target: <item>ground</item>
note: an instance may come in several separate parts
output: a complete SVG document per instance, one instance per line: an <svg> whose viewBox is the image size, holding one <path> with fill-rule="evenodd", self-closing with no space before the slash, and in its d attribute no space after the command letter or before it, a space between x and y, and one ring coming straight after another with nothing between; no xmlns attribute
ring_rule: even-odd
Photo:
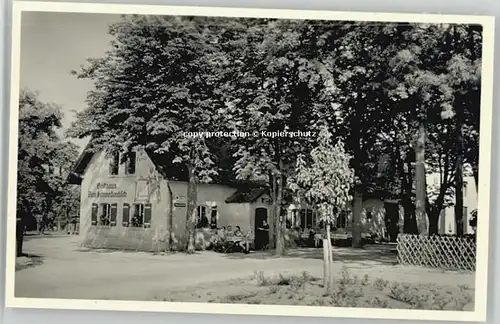
<svg viewBox="0 0 500 324"><path fill-rule="evenodd" d="M67 237L27 237L23 251L30 256L17 259L15 289L16 297L130 300L187 301L237 303L292 304L405 308L458 309L473 310L474 273L464 273L397 265L393 245L368 246L361 250L346 248L334 248L334 263L333 268L336 278L335 288L327 294L322 286L323 263L321 249L297 249L290 251L288 257L276 258L269 253L235 254L220 254L206 251L191 255L181 254L154 254L139 252L92 250L80 247L77 236Z"/></svg>

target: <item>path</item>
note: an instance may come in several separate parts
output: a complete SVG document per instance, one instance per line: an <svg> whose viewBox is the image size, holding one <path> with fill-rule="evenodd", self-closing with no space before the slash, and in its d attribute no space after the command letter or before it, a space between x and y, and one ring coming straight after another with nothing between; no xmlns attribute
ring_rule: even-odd
<svg viewBox="0 0 500 324"><path fill-rule="evenodd" d="M155 255L139 252L106 251L102 252L78 248L77 237L31 239L25 243L25 253L40 255L43 263L39 265L16 272L16 297L138 300L150 300L170 289L178 290L184 287L249 276L260 270L267 275L282 272L299 272L306 271L315 276L322 276L321 249L303 249L294 251L290 257L276 258L263 254L251 254L247 256L240 254L228 255L206 252L190 255L181 254L165 255ZM342 266L347 266L351 273L361 277L366 274L373 278L378 277L388 280L416 283L431 283L454 286L464 284L474 288L474 278L473 274L448 273L437 270L389 265L393 260L384 252L385 258L377 255L381 251L354 251L350 249L338 249L336 255L339 260L334 262L334 271L340 272Z"/></svg>

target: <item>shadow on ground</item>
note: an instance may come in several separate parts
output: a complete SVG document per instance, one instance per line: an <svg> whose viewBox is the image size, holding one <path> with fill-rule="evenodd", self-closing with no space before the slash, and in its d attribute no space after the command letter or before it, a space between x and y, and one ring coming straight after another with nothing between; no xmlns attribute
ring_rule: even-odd
<svg viewBox="0 0 500 324"><path fill-rule="evenodd" d="M368 245L363 248L358 249L347 247L333 247L333 262L359 263L386 265L397 265L397 256L396 247L393 245ZM320 248L297 248L287 250L287 258L298 258L323 260L323 250ZM263 252L259 251L253 252L249 254L237 253L226 254L225 257L232 259L258 259L262 260L278 258L273 250Z"/></svg>
<svg viewBox="0 0 500 324"><path fill-rule="evenodd" d="M36 266L41 265L44 263L44 257L40 255L28 254L24 254L21 256L16 258L15 272L20 271L27 268L31 268Z"/></svg>
<svg viewBox="0 0 500 324"><path fill-rule="evenodd" d="M64 234L65 233L47 233L43 234L35 233L28 233L23 236L23 241L28 241L36 239L46 239L50 238L54 239L63 238L67 238L72 237L72 236Z"/></svg>
<svg viewBox="0 0 500 324"><path fill-rule="evenodd" d="M181 252L172 251L170 252L147 252L136 250L113 249L96 248L92 248L80 247L74 250L74 251L78 252L89 253L97 253L101 254L110 253L117 253L124 254L122 253L128 254L137 255L137 253L141 253L151 255L155 255L159 256L179 254L184 254ZM201 254L204 252L202 251L198 251L190 253L190 255L196 255Z"/></svg>

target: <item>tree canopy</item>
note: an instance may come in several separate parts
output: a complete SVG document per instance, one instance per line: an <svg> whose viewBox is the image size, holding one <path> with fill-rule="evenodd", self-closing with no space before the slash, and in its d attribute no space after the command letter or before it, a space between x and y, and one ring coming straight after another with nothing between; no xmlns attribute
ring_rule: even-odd
<svg viewBox="0 0 500 324"><path fill-rule="evenodd" d="M333 142L343 142L355 180L350 190L353 213L353 245L360 243L360 204L365 194L375 191L387 191L392 198L401 199L405 217L405 233L435 233L440 212L457 197L464 164L471 164L477 182L481 45L481 27L465 25L376 23L233 18L153 16L124 16L122 21L110 26L113 42L103 57L90 59L75 75L94 81L95 87L87 96L88 108L80 113L71 131L72 136L91 137L95 149L127 153L140 147L167 164L179 164L179 169L189 183L186 225L192 241L197 183L213 181L222 175L241 179L266 181L272 196L277 249L280 254L284 251L282 214L290 192L288 182L295 175L298 156L309 156L321 140L317 135L322 124L327 128ZM279 132L312 131L309 136L237 136L229 138L186 137L185 133L223 130L262 134ZM440 182L429 189L426 179L428 173L439 173Z"/></svg>
<svg viewBox="0 0 500 324"><path fill-rule="evenodd" d="M19 120L17 190L17 213L25 222L29 216L39 215L45 217L49 217L49 213L55 214L61 209L64 201L71 201L74 209L80 196L73 194L74 188L69 187L66 178L78 155L78 151L76 145L61 138L57 132L61 125L62 114L59 106L41 101L36 93L24 88L20 93L19 102Z"/></svg>

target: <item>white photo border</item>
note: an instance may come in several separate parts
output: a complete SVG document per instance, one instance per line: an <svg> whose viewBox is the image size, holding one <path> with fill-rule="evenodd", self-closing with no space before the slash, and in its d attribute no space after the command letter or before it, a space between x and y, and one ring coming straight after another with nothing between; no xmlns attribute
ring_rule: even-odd
<svg viewBox="0 0 500 324"><path fill-rule="evenodd" d="M13 3L12 24L11 73L10 85L9 154L7 196L6 292L6 307L17 308L95 310L159 312L281 316L390 319L485 322L487 313L488 261L491 183L491 168L493 100L494 17L490 16L356 12L297 10L269 9L253 9L218 7L114 4L17 1ZM15 298L15 249L17 168L18 116L18 102L20 86L21 16L23 12L36 12L99 13L110 14L175 15L296 19L352 21L475 24L483 25L483 39L480 136L480 147L478 197L477 254L476 264L475 303L474 311L446 311L327 307L309 306L240 305L232 304L130 301L69 299L33 298Z"/></svg>

